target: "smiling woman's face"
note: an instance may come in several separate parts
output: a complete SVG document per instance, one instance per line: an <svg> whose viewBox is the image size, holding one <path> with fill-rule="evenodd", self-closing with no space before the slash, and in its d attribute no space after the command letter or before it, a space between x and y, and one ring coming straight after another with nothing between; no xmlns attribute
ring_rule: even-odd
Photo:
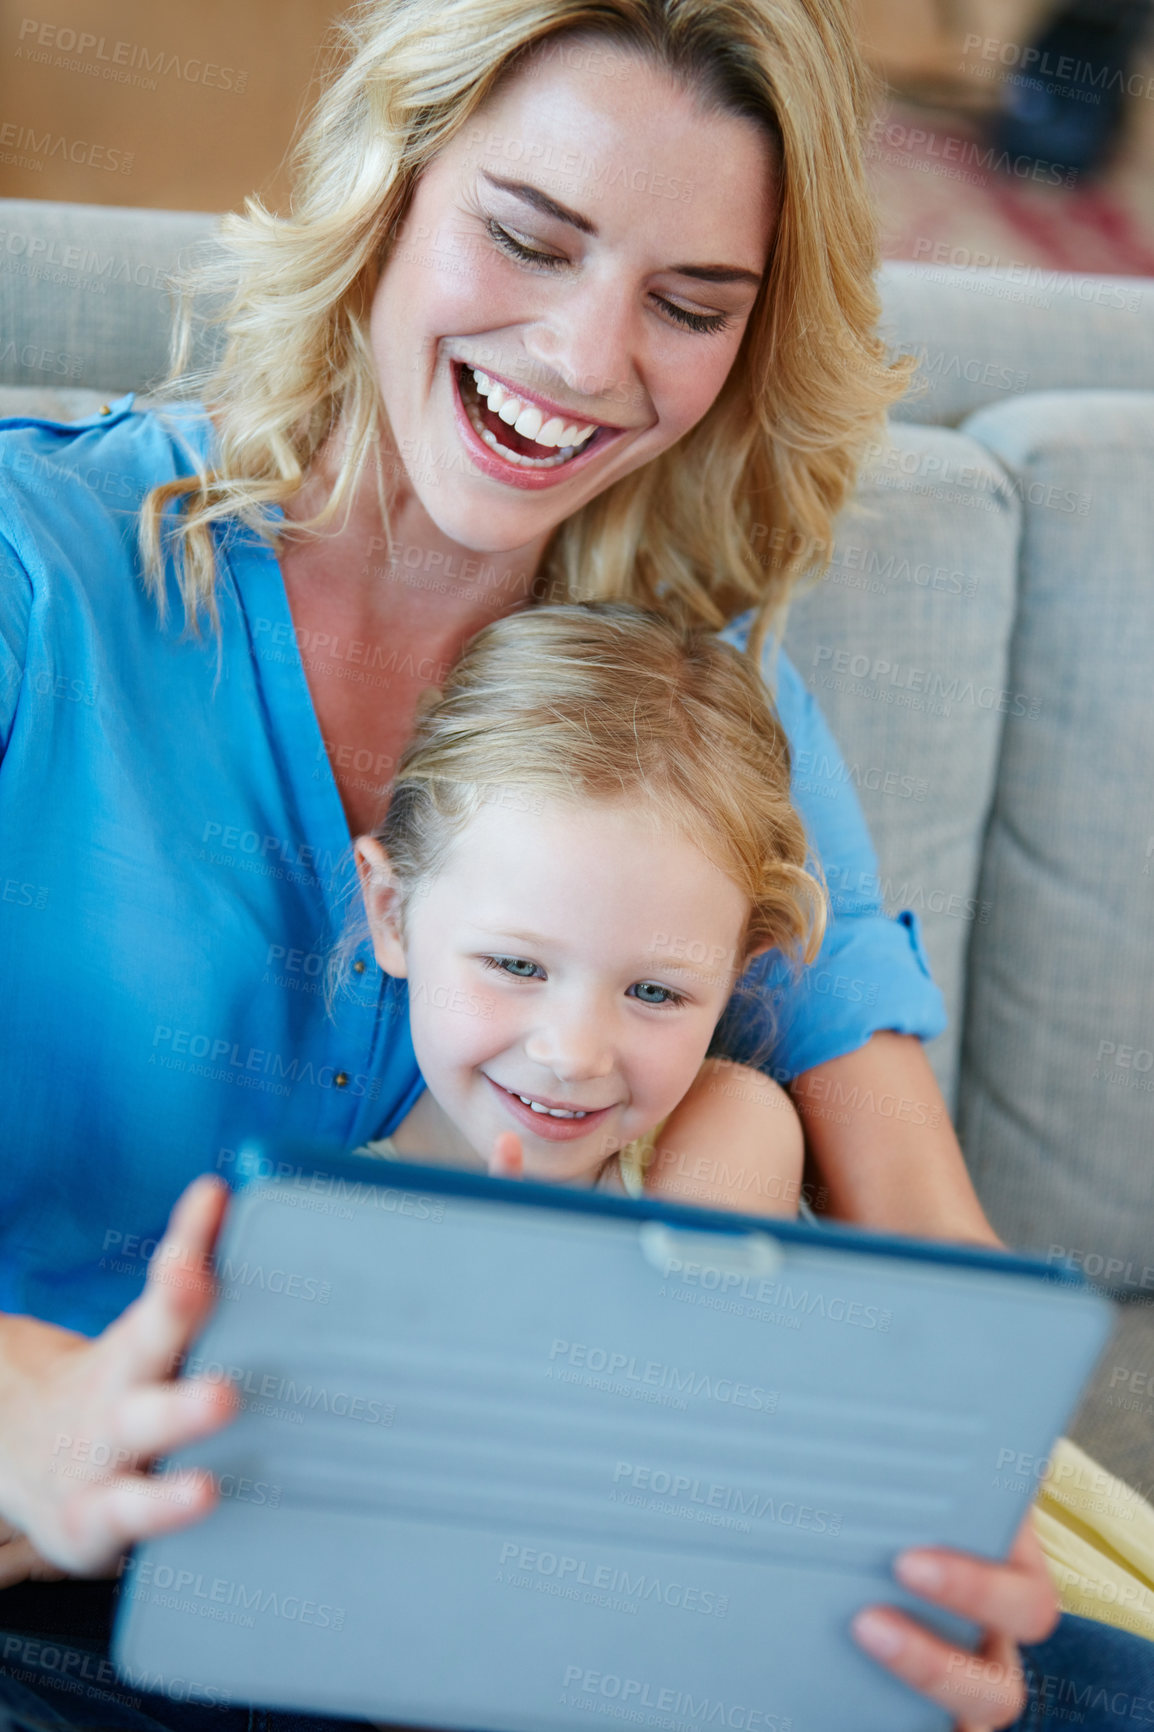
<svg viewBox="0 0 1154 1732"><path fill-rule="evenodd" d="M775 218L774 158L767 134L750 119L708 114L662 68L600 40L569 39L562 52L515 73L423 174L373 300L371 334L386 411L411 488L443 535L478 552L506 552L529 546L610 485L669 448L704 416L720 391L739 347L767 260Z"/></svg>

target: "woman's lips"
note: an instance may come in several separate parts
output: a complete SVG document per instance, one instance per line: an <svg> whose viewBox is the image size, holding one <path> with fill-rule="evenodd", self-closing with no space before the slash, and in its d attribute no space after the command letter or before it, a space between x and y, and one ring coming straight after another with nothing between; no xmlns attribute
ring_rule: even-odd
<svg viewBox="0 0 1154 1732"><path fill-rule="evenodd" d="M620 436L624 430L600 426L577 455L562 464L542 469L528 468L503 459L478 436L467 413L461 392L461 378L465 364L454 362L451 366L453 409L459 432L475 466L494 479L525 490L539 490L557 485L585 467L597 455Z"/></svg>
<svg viewBox="0 0 1154 1732"><path fill-rule="evenodd" d="M483 1072L496 1094L513 1117L528 1130L549 1141L566 1142L587 1135L592 1128L597 1128L613 1110L612 1106L589 1112L581 1119L562 1119L539 1113L524 1104L517 1096Z"/></svg>

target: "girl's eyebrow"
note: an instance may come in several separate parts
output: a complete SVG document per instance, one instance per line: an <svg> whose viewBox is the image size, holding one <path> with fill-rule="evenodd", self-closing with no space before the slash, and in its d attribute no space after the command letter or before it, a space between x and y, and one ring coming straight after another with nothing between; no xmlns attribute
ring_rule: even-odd
<svg viewBox="0 0 1154 1732"><path fill-rule="evenodd" d="M512 195L544 215L572 226L582 233L597 238L598 231L592 221L580 213L560 204L539 188L530 183L506 180L481 169L480 173L491 185ZM715 284L744 282L759 287L762 279L760 273L734 266L681 264L668 267L674 273Z"/></svg>

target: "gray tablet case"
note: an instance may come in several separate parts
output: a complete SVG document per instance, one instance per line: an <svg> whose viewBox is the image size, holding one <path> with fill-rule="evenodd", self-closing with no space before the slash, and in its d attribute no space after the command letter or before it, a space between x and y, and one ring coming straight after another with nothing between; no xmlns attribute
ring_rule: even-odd
<svg viewBox="0 0 1154 1732"><path fill-rule="evenodd" d="M233 1199L217 1258L222 1298L187 1367L233 1378L246 1402L240 1420L172 1460L205 1465L221 1477L222 1502L205 1522L138 1547L122 1581L114 1655L127 1680L181 1680L192 1700L249 1703L474 1732L575 1732L599 1723L685 1732L945 1732L951 1718L899 1683L856 1648L847 1631L853 1612L872 1600L907 1606L951 1638L973 1640L975 1630L904 1593L890 1571L901 1546L938 1543L1003 1557L1110 1328L1111 1306L1075 1279L1015 1257L347 1157L286 1153L248 1150L251 1182Z"/></svg>

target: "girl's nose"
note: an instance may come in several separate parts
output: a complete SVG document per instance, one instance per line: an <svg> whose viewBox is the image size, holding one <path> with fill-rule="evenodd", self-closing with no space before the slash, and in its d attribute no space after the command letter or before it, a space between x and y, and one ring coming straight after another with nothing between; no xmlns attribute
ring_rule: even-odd
<svg viewBox="0 0 1154 1732"><path fill-rule="evenodd" d="M604 1076L612 1071L614 1063L612 1048L606 1035L604 1018L588 1013L553 1017L539 1024L526 1039L525 1050L529 1059L551 1070L560 1082L575 1083Z"/></svg>

